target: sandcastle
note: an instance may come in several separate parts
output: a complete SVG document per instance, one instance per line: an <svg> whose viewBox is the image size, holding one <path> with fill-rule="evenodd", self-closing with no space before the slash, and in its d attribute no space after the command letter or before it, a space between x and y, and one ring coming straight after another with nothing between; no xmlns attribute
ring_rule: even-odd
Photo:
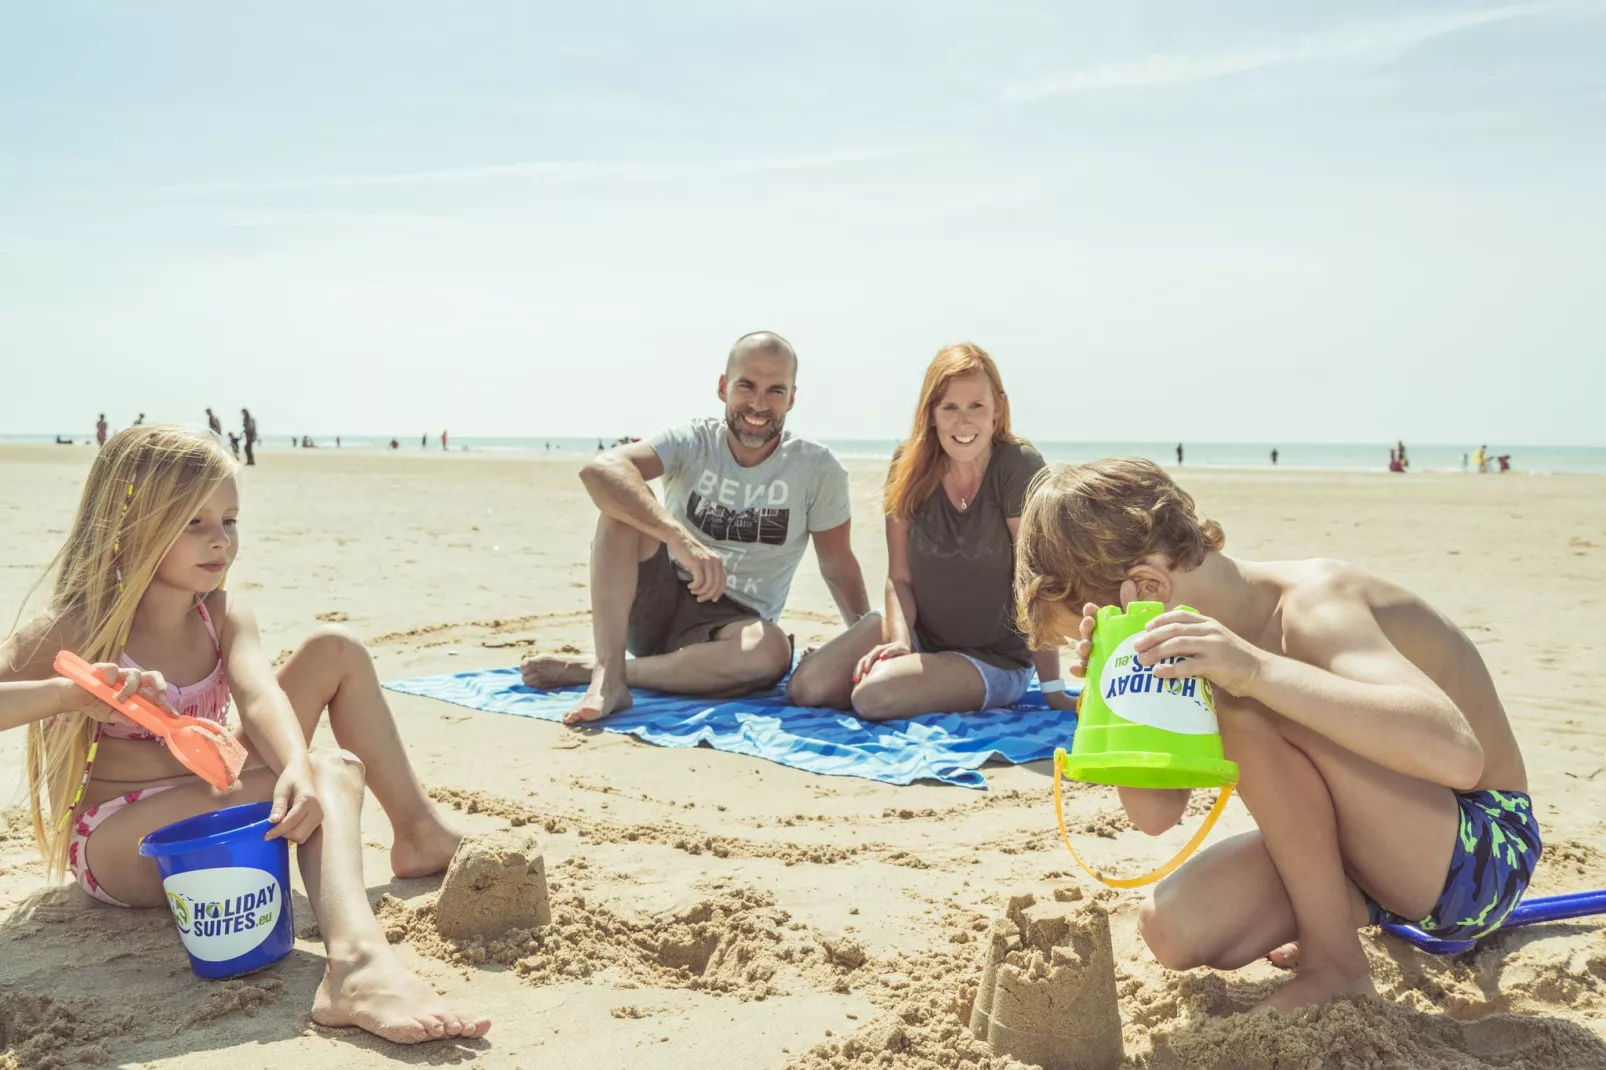
<svg viewBox="0 0 1606 1070"><path fill-rule="evenodd" d="M1123 1060L1124 1051L1107 912L1096 903L1037 903L1034 896L1012 897L1004 918L994 922L983 958L983 974L971 1009L970 1030L976 1038L988 1042L996 1054L1006 1054L1049 1070L1110 1070Z"/></svg>
<svg viewBox="0 0 1606 1070"><path fill-rule="evenodd" d="M542 927L551 923L551 913L543 859L532 836L507 831L464 837L447 871L435 907L435 923L440 934L451 939L494 938L510 930Z"/></svg>

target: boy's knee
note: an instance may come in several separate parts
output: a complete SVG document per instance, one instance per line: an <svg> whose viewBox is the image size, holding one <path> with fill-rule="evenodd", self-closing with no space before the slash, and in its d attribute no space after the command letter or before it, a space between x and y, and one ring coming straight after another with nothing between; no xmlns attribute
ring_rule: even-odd
<svg viewBox="0 0 1606 1070"><path fill-rule="evenodd" d="M1140 934L1158 963L1167 969L1182 971L1204 964L1196 948L1190 946L1188 935L1177 927L1174 915L1158 907L1152 894L1145 898L1139 909L1138 926Z"/></svg>

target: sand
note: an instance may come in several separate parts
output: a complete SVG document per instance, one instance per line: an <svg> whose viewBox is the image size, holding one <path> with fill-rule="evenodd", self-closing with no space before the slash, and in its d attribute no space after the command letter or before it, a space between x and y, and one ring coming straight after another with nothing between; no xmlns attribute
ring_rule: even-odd
<svg viewBox="0 0 1606 1070"><path fill-rule="evenodd" d="M363 815L369 892L399 953L439 989L497 1019L489 1037L400 1051L360 1034L314 1027L307 1016L323 963L312 914L297 891L298 949L275 968L223 987L193 979L167 914L100 908L73 889L47 890L15 805L22 732L0 736L0 1068L41 1066L353 1068L466 1061L489 1067L836 1068L1017 1070L1026 1065L976 1039L969 1028L993 928L1014 898L1030 894L1044 917L1106 914L1125 1067L1606 1067L1606 930L1586 919L1510 932L1463 959L1436 961L1375 934L1366 938L1382 998L1279 1019L1236 1016L1279 980L1271 966L1173 974L1153 964L1135 933L1139 894L1098 888L1077 876L1055 833L1046 767L989 767L987 792L926 784L903 788L809 774L707 749L663 750L622 737L391 696L416 766L435 799L473 833L534 837L547 884L551 922L507 923L496 910L455 939L439 932L443 877L398 881L388 872L389 827L375 805ZM1491 665L1522 741L1547 842L1537 893L1606 888L1606 721L1596 662L1606 636L1606 478L1183 471L1184 481L1245 556L1333 555L1356 560L1423 591L1469 632ZM586 548L592 521L570 459L319 452L271 455L244 476L243 554L230 586L252 598L270 656L282 658L313 628L339 622L369 642L382 678L512 664L524 649L558 652L588 644ZM0 460L0 610L10 612L62 539L89 457L80 449L2 447ZM1093 865L1124 874L1169 857L1196 822L1153 841L1129 828L1108 790L1073 787L1066 818ZM825 640L838 625L826 588L806 558L784 622L801 644ZM881 467L853 462L855 541L874 589L886 565L874 508ZM1217 838L1248 826L1234 801Z"/></svg>
<svg viewBox="0 0 1606 1070"><path fill-rule="evenodd" d="M551 923L551 913L544 861L532 836L514 834L511 830L466 837L460 844L445 875L434 907L434 921L439 934L450 939L495 939L514 929L538 929Z"/></svg>

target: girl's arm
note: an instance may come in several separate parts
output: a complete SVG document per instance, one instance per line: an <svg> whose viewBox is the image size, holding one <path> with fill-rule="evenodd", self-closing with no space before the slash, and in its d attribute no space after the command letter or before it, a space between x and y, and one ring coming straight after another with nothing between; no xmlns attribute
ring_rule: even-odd
<svg viewBox="0 0 1606 1070"><path fill-rule="evenodd" d="M225 605L219 607L225 624L220 636L228 679L247 737L275 774L281 774L292 764L309 762L305 738L295 713L261 647L259 630L253 614L238 596L218 593L208 598L208 603L224 600Z"/></svg>
<svg viewBox="0 0 1606 1070"><path fill-rule="evenodd" d="M127 719L68 680L56 674L53 665L56 652L76 645L64 624L40 617L0 643L0 731L83 710L102 722L130 723ZM109 683L120 688L121 696L126 699L143 688L148 697L167 707L165 682L159 674L123 669L109 663L92 666Z"/></svg>

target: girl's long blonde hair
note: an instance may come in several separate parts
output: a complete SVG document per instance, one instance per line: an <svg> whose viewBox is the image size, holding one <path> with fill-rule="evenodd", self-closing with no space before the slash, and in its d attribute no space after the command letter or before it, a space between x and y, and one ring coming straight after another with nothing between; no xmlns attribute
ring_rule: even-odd
<svg viewBox="0 0 1606 1070"><path fill-rule="evenodd" d="M204 503L238 468L216 439L205 433L175 426L149 425L126 428L107 441L92 464L68 539L51 564L55 579L47 619L61 627L76 653L91 663L118 661L137 608L163 559ZM70 830L61 826L81 779L93 734L93 720L82 712L29 724L25 760L34 835L52 878L65 869Z"/></svg>
<svg viewBox="0 0 1606 1070"><path fill-rule="evenodd" d="M1016 440L1011 430L1009 405L997 367L986 351L970 342L948 345L936 354L927 369L916 409L910 438L897 448L884 492L883 507L885 515L907 521L935 490L942 477L942 450L935 427L935 409L954 379L978 373L986 376L993 392L996 408L992 437L995 445Z"/></svg>

